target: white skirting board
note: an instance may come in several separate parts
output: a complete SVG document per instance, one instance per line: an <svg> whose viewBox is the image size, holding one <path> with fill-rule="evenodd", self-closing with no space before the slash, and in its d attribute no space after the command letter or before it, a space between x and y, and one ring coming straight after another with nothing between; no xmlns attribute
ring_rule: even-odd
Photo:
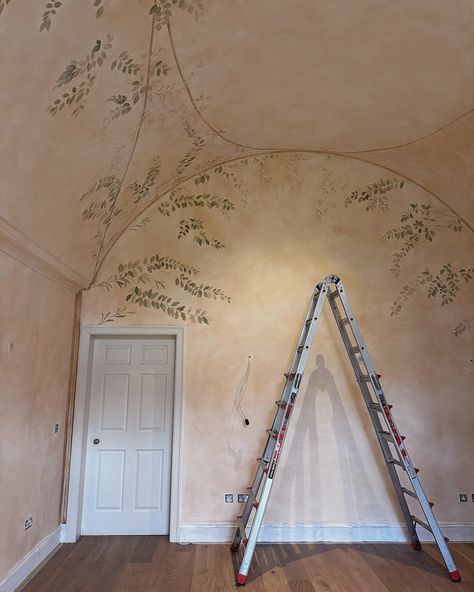
<svg viewBox="0 0 474 592"><path fill-rule="evenodd" d="M405 526L398 524L374 524L358 525L336 524L307 523L283 524L267 524L262 527L259 538L259 542L325 542L346 543L369 542L404 542L408 540ZM232 523L199 523L195 524L181 524L179 531L179 543L220 543L231 542L234 535L236 526ZM443 534L453 541L474 541L474 523L463 524L455 523L440 523ZM421 541L434 541L433 537L421 527L417 531Z"/></svg>
<svg viewBox="0 0 474 592"><path fill-rule="evenodd" d="M31 550L20 562L16 564L0 582L0 592L14 592L28 577L61 542L61 526L58 526L51 534L46 537Z"/></svg>

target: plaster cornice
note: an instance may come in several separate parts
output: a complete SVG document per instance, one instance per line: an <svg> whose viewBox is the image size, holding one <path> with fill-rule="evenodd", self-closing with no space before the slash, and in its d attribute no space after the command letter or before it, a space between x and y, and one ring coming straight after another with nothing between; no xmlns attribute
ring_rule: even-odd
<svg viewBox="0 0 474 592"><path fill-rule="evenodd" d="M81 290L88 285L89 280L81 274L65 265L55 257L35 243L20 231L4 219L0 217L0 250L12 258L20 262L44 277L65 288L74 292Z"/></svg>

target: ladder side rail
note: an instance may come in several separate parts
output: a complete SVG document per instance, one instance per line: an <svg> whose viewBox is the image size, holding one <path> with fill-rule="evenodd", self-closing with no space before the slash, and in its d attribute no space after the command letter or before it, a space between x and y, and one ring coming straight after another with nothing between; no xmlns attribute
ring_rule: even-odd
<svg viewBox="0 0 474 592"><path fill-rule="evenodd" d="M460 577L455 563L425 493L418 478L417 473L396 425L371 360L344 289L340 281L336 286L341 303L348 318L353 319L350 323L351 329L360 351L361 356L368 373L371 378L371 383L377 398L383 408L386 425L393 438L400 459L409 478L436 541L452 579ZM392 469L388 466L390 474L393 470L399 482L395 468L392 464ZM338 323L339 328L342 336L345 328ZM358 379L359 386L366 384ZM410 522L413 526L413 517ZM409 533L412 528L409 524ZM407 499L403 496L405 504ZM330 299L331 304L335 301ZM396 491L398 497L397 486Z"/></svg>
<svg viewBox="0 0 474 592"><path fill-rule="evenodd" d="M285 414L276 438L276 443L271 458L269 471L266 477L248 538L244 554L236 580L238 584L245 584L253 557L264 515L273 484L276 470L286 437L295 402L298 394L308 355L321 314L323 305L329 291L329 287L324 280L323 285L318 284L312 297L312 301L309 311L313 316L306 318L301 336L302 341L299 342L293 361L297 360L295 371L295 377L299 377L298 381L292 381L292 389L288 400L288 404L284 410ZM306 322L311 317L311 322L307 327ZM302 350L298 353L300 346ZM312 305L315 300L315 306Z"/></svg>
<svg viewBox="0 0 474 592"><path fill-rule="evenodd" d="M427 498L425 493L417 476L411 480L412 484L431 530L432 534L436 541L452 579L461 579L455 562L448 546L446 538L443 535L438 522L431 508L431 505Z"/></svg>
<svg viewBox="0 0 474 592"><path fill-rule="evenodd" d="M242 512L241 518L244 528L244 532L242 532L239 524L237 525L232 544L231 549L235 551L237 550L242 540L245 536L245 527L246 527L263 480L265 476L265 472L261 463L259 463L252 485L250 489L250 493Z"/></svg>
<svg viewBox="0 0 474 592"><path fill-rule="evenodd" d="M308 319L312 319L319 300L321 284L318 284L314 289L308 311L301 331L282 393L279 401L287 403L289 400L293 389L294 381L291 376L296 374L300 357L298 353L298 349L301 344L306 343L308 334L310 328L307 324ZM267 439L259 466L251 488L251 496L248 498L241 516L244 527L246 526L263 479L268 471L268 466L275 450L276 439L271 433ZM275 433L279 433L282 422L286 412L285 407L279 406L273 420L271 432ZM231 549L236 550L245 534L243 533L238 525L236 529ZM263 461L267 465L266 469L260 465Z"/></svg>
<svg viewBox="0 0 474 592"><path fill-rule="evenodd" d="M292 375L297 373L298 364L300 357L298 353L298 347L306 341L309 330L309 328L306 324L307 319L312 318L315 310L317 306L320 294L319 283L314 290L310 304L302 328L289 369L284 387L280 398L280 402L288 403L293 387L294 379L291 378ZM279 407L275 415L271 430L278 432L286 410L282 407ZM264 450L263 457L266 462L270 461L274 447L275 439L270 435Z"/></svg>
<svg viewBox="0 0 474 592"><path fill-rule="evenodd" d="M402 486L397 471L393 462L394 458L389 443L379 435L383 428L382 424L379 417L379 413L372 411L369 406L373 401L373 399L366 382L361 379L361 370L360 365L355 355L350 350L352 343L346 328L340 321L342 317L336 303L336 301L333 297L329 302L334 316L343 342L355 374L358 385L364 399L386 463L390 478L396 494L401 510L405 520L411 541L414 547L418 548L420 544L407 502L402 490ZM345 309L345 314L352 313L346 317L356 322L352 312Z"/></svg>

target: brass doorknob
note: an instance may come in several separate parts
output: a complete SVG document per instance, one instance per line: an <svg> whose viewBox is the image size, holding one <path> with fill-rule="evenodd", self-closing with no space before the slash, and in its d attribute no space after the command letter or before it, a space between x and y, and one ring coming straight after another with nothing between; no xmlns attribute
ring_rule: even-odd
<svg viewBox="0 0 474 592"><path fill-rule="evenodd" d="M94 446L95 445L98 445L100 443L100 439L99 438L95 438L93 441Z"/></svg>

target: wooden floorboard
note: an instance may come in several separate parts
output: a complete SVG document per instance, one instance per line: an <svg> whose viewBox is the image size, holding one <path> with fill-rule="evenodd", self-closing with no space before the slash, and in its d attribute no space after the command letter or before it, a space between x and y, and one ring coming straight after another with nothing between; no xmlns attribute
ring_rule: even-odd
<svg viewBox="0 0 474 592"><path fill-rule="evenodd" d="M425 544L422 551L414 551L406 544L304 544L258 545L245 592L474 592L474 543L455 543L450 546L463 578L461 584L450 581L438 550L434 544ZM76 543L64 545L24 588L23 592L233 592L235 575L242 555L242 549L236 554L230 553L228 545L181 545L169 543L167 537L153 536L100 536L96 537L81 537Z"/></svg>

